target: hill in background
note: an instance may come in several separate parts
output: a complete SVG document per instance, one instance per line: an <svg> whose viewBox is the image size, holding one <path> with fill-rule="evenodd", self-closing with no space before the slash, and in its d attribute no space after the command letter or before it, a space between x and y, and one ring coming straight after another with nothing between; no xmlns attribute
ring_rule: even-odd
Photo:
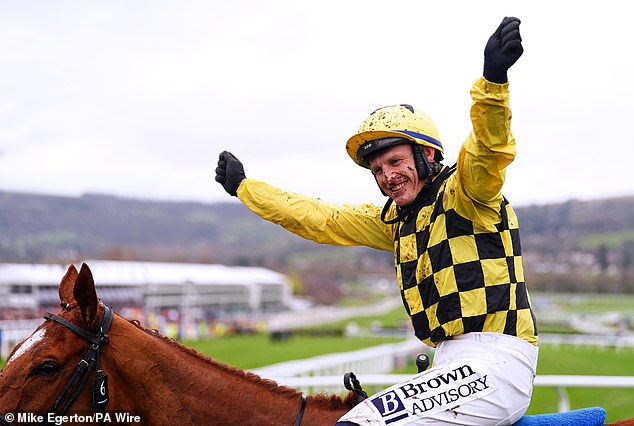
<svg viewBox="0 0 634 426"><path fill-rule="evenodd" d="M362 247L331 247L304 240L258 217L238 202L206 204L202 203L149 201L94 194L77 197L67 197L7 192L0 191L0 262L70 262L90 258L192 262L264 266L300 277L301 287L336 293L344 282L357 279L360 274L393 275L392 254ZM527 279L531 286L550 290L633 291L632 274L634 251L634 196L590 201L570 201L563 203L516 208L520 222Z"/></svg>

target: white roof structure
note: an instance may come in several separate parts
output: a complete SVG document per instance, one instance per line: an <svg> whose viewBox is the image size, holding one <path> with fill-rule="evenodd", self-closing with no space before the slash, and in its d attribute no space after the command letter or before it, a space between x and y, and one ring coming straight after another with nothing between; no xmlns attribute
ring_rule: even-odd
<svg viewBox="0 0 634 426"><path fill-rule="evenodd" d="M250 267L228 266L216 264L172 263L160 262L113 261L99 260L88 260L83 262L89 266L95 279L96 285L106 282L111 285L120 284L124 285L153 283L158 285L163 284L172 284L176 282L211 285L216 284L242 284L246 282L259 283L279 283L286 282L286 275L261 267ZM0 263L0 285L9 283L16 284L59 284L69 265L46 264ZM74 265L80 270L81 262Z"/></svg>
<svg viewBox="0 0 634 426"><path fill-rule="evenodd" d="M182 305L184 295L188 298L191 305L208 306L244 304L255 310L267 303L271 304L286 305L291 297L290 285L285 275L262 267L240 267L210 264L88 260L84 262L91 268L97 291L104 300L106 291L120 288L135 289L142 292L148 304L154 307L177 306ZM23 293L22 300L29 294L48 293L57 288L69 265L29 264L5 263L0 265L0 296L0 300L10 301L13 293ZM75 265L79 271L81 263Z"/></svg>

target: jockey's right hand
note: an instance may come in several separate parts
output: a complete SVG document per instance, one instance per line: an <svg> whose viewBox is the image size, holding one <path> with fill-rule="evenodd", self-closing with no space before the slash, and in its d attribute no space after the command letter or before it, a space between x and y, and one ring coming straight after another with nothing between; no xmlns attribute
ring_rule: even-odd
<svg viewBox="0 0 634 426"><path fill-rule="evenodd" d="M241 182L246 178L242 164L234 155L224 150L220 155L217 165L215 180L221 184L227 193L233 196L237 196L237 190Z"/></svg>

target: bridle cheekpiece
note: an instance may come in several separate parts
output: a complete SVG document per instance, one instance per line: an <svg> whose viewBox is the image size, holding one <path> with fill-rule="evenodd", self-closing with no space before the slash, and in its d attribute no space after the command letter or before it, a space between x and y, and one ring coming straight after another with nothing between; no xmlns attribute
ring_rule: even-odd
<svg viewBox="0 0 634 426"><path fill-rule="evenodd" d="M90 346L78 364L69 382L56 399L53 405L47 412L61 416L65 414L78 397L93 369L97 369L92 389L93 399L92 405L96 411L105 412L105 407L108 402L108 396L107 375L104 375L101 366L100 350L108 343L108 332L112 324L114 316L113 309L104 304L104 313L102 322L97 333L92 333L53 313L45 313L44 318L64 326L89 342ZM0 412L0 424L7 426L14 426L15 424L6 420L4 415Z"/></svg>

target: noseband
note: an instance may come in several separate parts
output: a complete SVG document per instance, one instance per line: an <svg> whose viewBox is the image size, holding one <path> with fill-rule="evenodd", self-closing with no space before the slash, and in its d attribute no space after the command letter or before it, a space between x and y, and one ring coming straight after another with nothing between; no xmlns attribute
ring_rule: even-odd
<svg viewBox="0 0 634 426"><path fill-rule="evenodd" d="M114 316L112 309L104 304L104 314L102 323L96 335L87 331L60 316L50 313L45 314L43 318L57 323L69 329L89 342L90 346L78 364L69 382L57 398L54 404L47 412L61 416L65 414L78 397L95 365L97 366L96 376L93 382L93 409L103 412L108 401L107 375L104 375L101 366L100 350L109 342L107 334L112 324ZM0 413L0 424L7 426L15 426L15 423L8 421L4 414Z"/></svg>

